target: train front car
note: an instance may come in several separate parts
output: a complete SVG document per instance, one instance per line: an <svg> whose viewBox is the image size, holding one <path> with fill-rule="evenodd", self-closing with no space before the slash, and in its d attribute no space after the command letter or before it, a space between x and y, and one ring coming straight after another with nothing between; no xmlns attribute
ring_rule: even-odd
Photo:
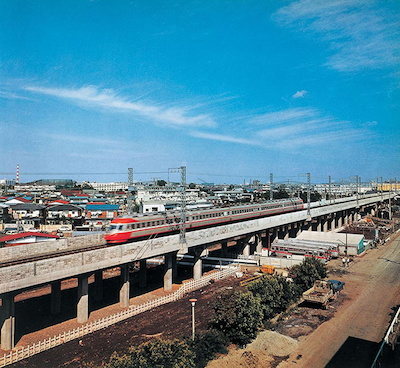
<svg viewBox="0 0 400 368"><path fill-rule="evenodd" d="M130 240L132 231L132 224L138 222L137 220L130 218L117 218L112 220L110 224L110 228L105 235L104 238L108 244L119 244L128 242Z"/></svg>

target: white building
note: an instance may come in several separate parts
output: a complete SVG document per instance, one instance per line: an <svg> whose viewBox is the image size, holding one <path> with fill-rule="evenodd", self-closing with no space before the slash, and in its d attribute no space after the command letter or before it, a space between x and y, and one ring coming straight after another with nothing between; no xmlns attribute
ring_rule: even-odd
<svg viewBox="0 0 400 368"><path fill-rule="evenodd" d="M118 182L104 183L90 182L89 185L93 187L93 189L97 190L98 191L110 192L123 191L127 191L128 189L128 184L125 182Z"/></svg>

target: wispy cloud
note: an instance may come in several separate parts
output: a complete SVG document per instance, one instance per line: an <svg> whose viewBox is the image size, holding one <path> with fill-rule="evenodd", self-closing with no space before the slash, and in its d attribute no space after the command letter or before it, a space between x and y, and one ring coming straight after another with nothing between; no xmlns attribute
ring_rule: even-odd
<svg viewBox="0 0 400 368"><path fill-rule="evenodd" d="M251 145L257 146L260 144L255 141L247 139L239 138L221 134L206 133L204 132L194 131L190 133L191 136L210 140L214 140L223 142L238 143L238 144Z"/></svg>
<svg viewBox="0 0 400 368"><path fill-rule="evenodd" d="M389 9L385 9L384 2L357 0L329 0L299 0L279 9L273 17L283 26L287 26L317 35L329 43L332 54L325 65L336 70L349 72L364 69L373 69L397 65L399 61L400 43L400 24L397 17Z"/></svg>
<svg viewBox="0 0 400 368"><path fill-rule="evenodd" d="M0 88L0 98L9 99L16 99L29 100L29 98L16 94L16 93L5 90L1 90Z"/></svg>
<svg viewBox="0 0 400 368"><path fill-rule="evenodd" d="M366 123L357 129L351 122L339 120L330 115L313 108L298 108L296 109L289 109L268 113L252 120L258 124L262 123L267 128L259 130L255 133L259 140L263 140L267 141L270 147L281 149L296 149L300 147L305 147L316 146L326 147L332 143L341 140L343 143L352 141L352 143L370 138L373 134L367 130Z"/></svg>
<svg viewBox="0 0 400 368"><path fill-rule="evenodd" d="M42 133L42 137L43 136L49 139L55 140L59 140L61 142L72 142L76 144L93 145L101 147L102 146L111 146L116 147L116 146L120 147L128 144L128 142L111 139L107 137L101 138L103 137L97 137L85 135L86 136L76 135L61 134L47 133Z"/></svg>
<svg viewBox="0 0 400 368"><path fill-rule="evenodd" d="M258 115L250 119L249 122L255 124L269 125L282 123L289 122L296 120L308 118L311 116L315 116L318 112L318 111L312 108L293 108L291 109L281 110Z"/></svg>
<svg viewBox="0 0 400 368"><path fill-rule="evenodd" d="M297 91L293 96L292 94L292 98L296 99L298 98L302 98L309 92L305 90L300 90L302 91Z"/></svg>
<svg viewBox="0 0 400 368"><path fill-rule="evenodd" d="M176 106L157 103L147 103L129 100L128 98L118 95L113 89L100 89L95 86L85 86L77 89L57 88L50 88L34 86L26 86L25 90L35 93L43 94L69 100L76 103L85 104L93 108L101 108L109 109L114 111L127 112L134 114L139 117L147 120L156 124L162 124L173 127L213 127L217 125L213 118L209 114L198 112L200 106L183 106L178 102Z"/></svg>

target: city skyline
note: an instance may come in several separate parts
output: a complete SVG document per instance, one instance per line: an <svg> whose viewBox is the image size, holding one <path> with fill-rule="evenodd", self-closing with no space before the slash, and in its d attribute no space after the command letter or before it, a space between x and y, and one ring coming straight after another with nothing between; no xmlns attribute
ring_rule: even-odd
<svg viewBox="0 0 400 368"><path fill-rule="evenodd" d="M14 173L17 163L21 169L21 183L61 174L65 177L72 173L74 181L127 181L127 168L133 166L136 180L149 180L157 175L166 180L167 168L187 166L188 182L240 183L251 180L269 181L269 173L276 175L276 181L292 180L305 183L305 173L310 172L312 182L327 182L329 174L333 181L352 180L357 174L366 181L399 177L400 149L399 140L400 38L400 4L395 1L334 0L329 2L315 0L277 1L215 2L67 1L54 2L41 0L34 2L4 0L0 5L0 42L2 53L0 60L0 120L2 173Z"/></svg>

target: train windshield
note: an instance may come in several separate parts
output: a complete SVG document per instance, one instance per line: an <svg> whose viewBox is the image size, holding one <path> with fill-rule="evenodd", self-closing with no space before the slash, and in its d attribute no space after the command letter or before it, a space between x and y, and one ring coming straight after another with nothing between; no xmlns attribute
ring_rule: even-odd
<svg viewBox="0 0 400 368"><path fill-rule="evenodd" d="M111 224L110 229L111 230L121 230L123 229L123 225L119 225Z"/></svg>

